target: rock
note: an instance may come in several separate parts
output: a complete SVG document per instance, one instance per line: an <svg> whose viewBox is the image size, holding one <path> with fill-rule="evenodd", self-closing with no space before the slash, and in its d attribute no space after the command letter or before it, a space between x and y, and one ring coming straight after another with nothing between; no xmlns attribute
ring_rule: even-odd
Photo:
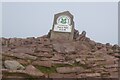
<svg viewBox="0 0 120 80"><path fill-rule="evenodd" d="M75 29L74 30L74 37L72 38L77 39L79 36L79 31Z"/></svg>
<svg viewBox="0 0 120 80"><path fill-rule="evenodd" d="M25 73L31 76L40 77L44 76L44 75L41 71L37 69L32 65L28 65L25 70Z"/></svg>
<svg viewBox="0 0 120 80"><path fill-rule="evenodd" d="M48 52L48 53L52 52L52 49L50 48L39 47L38 46L36 51L39 52Z"/></svg>
<svg viewBox="0 0 120 80"><path fill-rule="evenodd" d="M91 48L97 50L95 49L96 45L95 47L96 43L96 42L91 40L88 42L91 47Z"/></svg>
<svg viewBox="0 0 120 80"><path fill-rule="evenodd" d="M75 53L75 49L76 51L74 44L70 43L65 43L67 44L63 44L64 48L65 48L65 52L69 54L71 53Z"/></svg>
<svg viewBox="0 0 120 80"><path fill-rule="evenodd" d="M4 38L2 38L0 39L3 46L7 45L8 41L8 39Z"/></svg>
<svg viewBox="0 0 120 80"><path fill-rule="evenodd" d="M119 45L115 44L116 45L113 45L112 49L115 50L115 49L119 49Z"/></svg>
<svg viewBox="0 0 120 80"><path fill-rule="evenodd" d="M50 53L46 52L39 52L37 53L33 53L33 55L40 57L52 58L50 57L54 56Z"/></svg>
<svg viewBox="0 0 120 80"><path fill-rule="evenodd" d="M95 61L93 62L100 61L105 61L105 59L101 58L96 58L98 57L94 58L89 58L86 60L91 61Z"/></svg>
<svg viewBox="0 0 120 80"><path fill-rule="evenodd" d="M85 51L83 52L88 51L86 52L91 51L91 46L90 48L89 44L81 43L76 43L76 47L79 52Z"/></svg>
<svg viewBox="0 0 120 80"><path fill-rule="evenodd" d="M53 54L55 55L51 58L50 59L54 61L66 60L65 59L61 54Z"/></svg>
<svg viewBox="0 0 120 80"><path fill-rule="evenodd" d="M84 41L86 38L86 32L84 30L79 36L79 38L78 36L76 40Z"/></svg>
<svg viewBox="0 0 120 80"><path fill-rule="evenodd" d="M59 53L65 53L65 48L61 45L63 44L58 43L54 43L56 44L53 44L53 49Z"/></svg>
<svg viewBox="0 0 120 80"><path fill-rule="evenodd" d="M64 62L58 61L52 61L53 66L60 65L70 65L69 62L65 62L64 60Z"/></svg>
<svg viewBox="0 0 120 80"><path fill-rule="evenodd" d="M0 52L5 53L11 51L11 48L10 48L6 46L2 46L2 51Z"/></svg>
<svg viewBox="0 0 120 80"><path fill-rule="evenodd" d="M59 53L74 53L76 49L75 50L75 46L71 43L63 43L65 44L55 43L57 44L53 44L53 49Z"/></svg>
<svg viewBox="0 0 120 80"><path fill-rule="evenodd" d="M28 55L30 54L20 53L1 53L6 56L16 57L21 59L30 60L36 60L38 58L36 56Z"/></svg>
<svg viewBox="0 0 120 80"><path fill-rule="evenodd" d="M111 43L106 43L106 48L108 49L112 49L112 45L109 44Z"/></svg>
<svg viewBox="0 0 120 80"><path fill-rule="evenodd" d="M70 80L74 80L73 78L76 78L76 74L72 73L71 74L59 74L59 73L52 73L52 74L49 74L49 78L55 78L56 79L56 78L59 78L60 79L60 78L69 78ZM77 80L75 79L75 80ZM63 80L63 79L62 79Z"/></svg>
<svg viewBox="0 0 120 80"><path fill-rule="evenodd" d="M77 76L78 78L82 78L85 77L83 78L88 77L100 77L102 75L99 73L81 73L83 74L78 74Z"/></svg>
<svg viewBox="0 0 120 80"><path fill-rule="evenodd" d="M76 58L75 60L76 62L81 64L84 65L86 64L85 61L79 58Z"/></svg>
<svg viewBox="0 0 120 80"><path fill-rule="evenodd" d="M115 53L112 55L118 58L120 58L120 53Z"/></svg>
<svg viewBox="0 0 120 80"><path fill-rule="evenodd" d="M20 47L10 50L15 53L34 53L35 48L34 50L34 48L23 47Z"/></svg>
<svg viewBox="0 0 120 80"><path fill-rule="evenodd" d="M76 62L80 62L82 60L80 58L76 58L75 60Z"/></svg>
<svg viewBox="0 0 120 80"><path fill-rule="evenodd" d="M14 70L22 70L26 68L20 64L20 63L16 61L6 60L4 63L4 64L7 69Z"/></svg>
<svg viewBox="0 0 120 80"><path fill-rule="evenodd" d="M48 67L52 67L52 62L50 61L33 61L32 64L33 65L41 66Z"/></svg>
<svg viewBox="0 0 120 80"><path fill-rule="evenodd" d="M113 50L111 49L107 49L107 53L109 54L113 54Z"/></svg>
<svg viewBox="0 0 120 80"><path fill-rule="evenodd" d="M31 63L31 61L29 60L17 59L16 61L23 65L27 65Z"/></svg>
<svg viewBox="0 0 120 80"><path fill-rule="evenodd" d="M98 44L97 42L96 47L99 49L103 48L103 44L99 43Z"/></svg>
<svg viewBox="0 0 120 80"><path fill-rule="evenodd" d="M83 72L84 69L80 67L60 67L56 68L56 71L59 73L78 73Z"/></svg>
<svg viewBox="0 0 120 80"><path fill-rule="evenodd" d="M21 79L31 77L34 78L43 78L44 76L44 74L33 66L32 65L28 65L25 70L14 70L2 69L2 73L5 75L6 74L13 74L15 75L13 76L9 76L12 78L16 78L14 76L18 76L19 78L19 76L23 78ZM8 76L9 75L7 75L7 76ZM6 77L5 76L5 78L6 78ZM27 79L25 79L25 80L26 80Z"/></svg>
<svg viewBox="0 0 120 80"><path fill-rule="evenodd" d="M107 69L114 68L118 68L118 64L112 64L110 65L105 65L104 67Z"/></svg>

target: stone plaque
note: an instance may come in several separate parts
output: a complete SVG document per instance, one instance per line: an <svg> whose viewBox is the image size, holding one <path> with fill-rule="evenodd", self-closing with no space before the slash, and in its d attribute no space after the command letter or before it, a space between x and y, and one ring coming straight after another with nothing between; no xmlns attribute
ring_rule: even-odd
<svg viewBox="0 0 120 80"><path fill-rule="evenodd" d="M62 12L54 15L54 20L52 29L50 38L52 39L56 39L69 40L73 40L74 30L74 26L73 15L68 11L64 11L66 12Z"/></svg>

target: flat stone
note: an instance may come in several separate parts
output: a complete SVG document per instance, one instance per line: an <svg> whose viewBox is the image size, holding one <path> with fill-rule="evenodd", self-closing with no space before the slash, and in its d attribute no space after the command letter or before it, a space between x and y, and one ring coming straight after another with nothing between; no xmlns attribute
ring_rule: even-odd
<svg viewBox="0 0 120 80"><path fill-rule="evenodd" d="M71 43L62 43L64 44L59 43L55 43L54 45L53 43L53 49L59 53L70 53L68 54L73 53L74 53L76 49L75 50L75 46Z"/></svg>
<svg viewBox="0 0 120 80"><path fill-rule="evenodd" d="M105 59L101 58L88 58L88 61L105 61Z"/></svg>
<svg viewBox="0 0 120 80"><path fill-rule="evenodd" d="M30 64L30 60L29 60L17 59L16 61L23 65L27 65Z"/></svg>
<svg viewBox="0 0 120 80"><path fill-rule="evenodd" d="M62 55L58 54L53 54L55 55L51 58L50 59L54 61L65 60L65 59Z"/></svg>
<svg viewBox="0 0 120 80"><path fill-rule="evenodd" d="M44 75L41 71L37 69L32 65L28 65L25 70L25 73L29 75L39 77L44 76Z"/></svg>
<svg viewBox="0 0 120 80"><path fill-rule="evenodd" d="M7 69L14 70L22 70L26 68L23 66L18 62L14 60L15 61L11 60L13 61L9 60L6 60L4 63L4 64Z"/></svg>
<svg viewBox="0 0 120 80"><path fill-rule="evenodd" d="M55 73L51 73L53 74L49 74L49 78L76 78L76 74L73 73L69 74L63 74Z"/></svg>
<svg viewBox="0 0 120 80"><path fill-rule="evenodd" d="M52 61L52 64L55 65L59 64L62 65L70 65L70 63L69 62L65 62L64 60L64 62L56 61Z"/></svg>
<svg viewBox="0 0 120 80"><path fill-rule="evenodd" d="M50 61L33 61L32 64L33 65L41 66L48 67L52 67L52 62Z"/></svg>
<svg viewBox="0 0 120 80"><path fill-rule="evenodd" d="M63 46L61 46L63 45L59 43L55 43L54 45L53 43L53 49L59 53L65 53L65 50Z"/></svg>
<svg viewBox="0 0 120 80"><path fill-rule="evenodd" d="M81 73L83 74L78 74L77 76L78 78L89 77L100 77L102 75L99 73Z"/></svg>
<svg viewBox="0 0 120 80"><path fill-rule="evenodd" d="M63 44L63 45L65 49L65 52L71 54L69 53L74 53L76 49L75 48L74 44L70 43L67 43Z"/></svg>
<svg viewBox="0 0 120 80"><path fill-rule="evenodd" d="M21 47L17 47L17 48L11 50L12 52L17 53L34 53L34 48Z"/></svg>
<svg viewBox="0 0 120 80"><path fill-rule="evenodd" d="M36 60L37 58L38 57L34 56L24 53L1 53L6 56L16 57L21 59L30 60Z"/></svg>
<svg viewBox="0 0 120 80"><path fill-rule="evenodd" d="M111 65L105 65L104 67L108 69L113 68L118 68L118 64L113 64Z"/></svg>
<svg viewBox="0 0 120 80"><path fill-rule="evenodd" d="M52 49L50 48L41 47L37 47L37 51L46 52L50 53L51 51L52 53Z"/></svg>
<svg viewBox="0 0 120 80"><path fill-rule="evenodd" d="M51 58L53 55L47 52L37 52L39 53L34 53L32 54L38 57L42 57Z"/></svg>
<svg viewBox="0 0 120 80"><path fill-rule="evenodd" d="M56 68L56 71L59 73L78 73L83 72L83 68L79 67L60 67Z"/></svg>

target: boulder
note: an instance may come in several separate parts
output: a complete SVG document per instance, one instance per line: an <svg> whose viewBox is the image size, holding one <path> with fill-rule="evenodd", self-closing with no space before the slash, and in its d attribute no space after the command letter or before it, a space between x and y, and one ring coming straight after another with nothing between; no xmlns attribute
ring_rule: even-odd
<svg viewBox="0 0 120 80"><path fill-rule="evenodd" d="M14 60L7 60L4 62L5 68L12 70L22 70L26 68L18 62Z"/></svg>

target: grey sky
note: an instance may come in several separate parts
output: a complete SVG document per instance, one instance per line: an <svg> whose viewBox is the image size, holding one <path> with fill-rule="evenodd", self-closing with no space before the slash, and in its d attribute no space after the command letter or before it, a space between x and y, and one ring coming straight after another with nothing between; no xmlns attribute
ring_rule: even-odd
<svg viewBox="0 0 120 80"><path fill-rule="evenodd" d="M15 3L3 3L2 7L2 11L3 15L2 14L3 20L3 29L2 36L5 37L38 37L48 33L47 32L52 28L54 14L61 12L66 10L71 12L74 16L75 28L79 30L80 34L84 29L87 33L87 36L93 40L97 41L98 42L106 43L108 42L113 44L117 44L118 42L118 9L117 2L103 2L99 3L93 2L86 2L68 3L58 3L52 2L47 3L35 2L36 3L30 2L17 3L13 2Z"/></svg>

